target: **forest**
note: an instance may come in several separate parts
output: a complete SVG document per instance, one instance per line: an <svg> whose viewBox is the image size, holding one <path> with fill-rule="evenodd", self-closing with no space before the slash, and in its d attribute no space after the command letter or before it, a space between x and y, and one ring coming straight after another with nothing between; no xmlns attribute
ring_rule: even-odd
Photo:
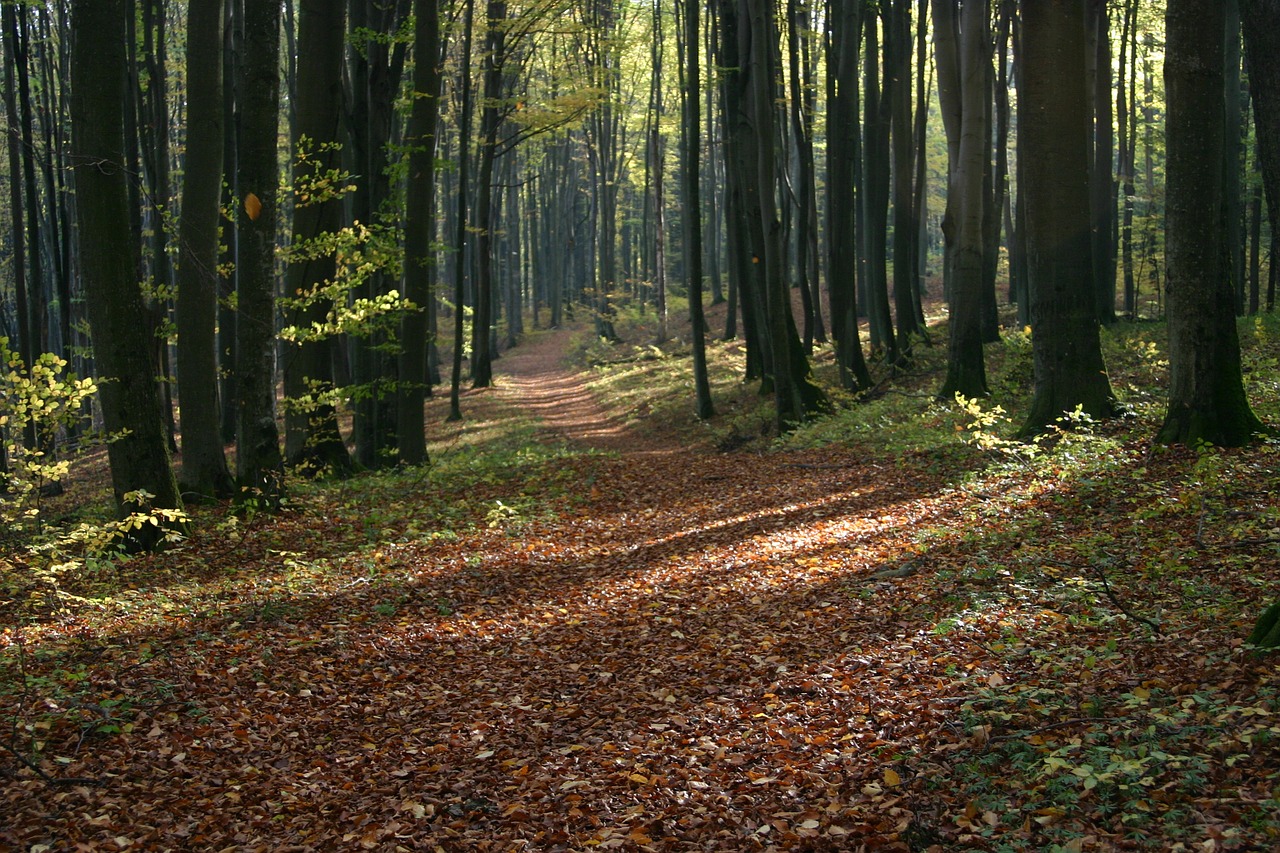
<svg viewBox="0 0 1280 853"><path fill-rule="evenodd" d="M1275 315L1280 194L1280 0L0 0L4 150L0 181L0 844L14 849L725 850L1241 850L1280 847L1280 593L1280 322Z"/></svg>

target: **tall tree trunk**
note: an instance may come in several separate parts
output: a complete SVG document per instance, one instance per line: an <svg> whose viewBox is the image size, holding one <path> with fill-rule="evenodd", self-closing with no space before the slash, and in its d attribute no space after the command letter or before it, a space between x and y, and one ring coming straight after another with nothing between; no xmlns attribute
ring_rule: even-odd
<svg viewBox="0 0 1280 853"><path fill-rule="evenodd" d="M468 220L468 199L472 110L472 83L470 73L474 19L474 0L464 0L462 40L462 73L459 80L460 98L458 113L458 128L459 146L456 196L455 239L453 263L454 281L453 294L454 304L453 347L449 421L461 420L460 392L465 329L465 297Z"/></svg>
<svg viewBox="0 0 1280 853"><path fill-rule="evenodd" d="M823 392L811 381L808 362L794 324L784 272L784 251L776 203L778 182L776 169L774 87L778 31L772 5L768 0L738 0L737 27L722 34L736 38L740 65L729 84L737 90L738 112L726 121L737 124L740 194L749 235L752 264L764 309L765 331L773 362L772 374L775 405L775 425L779 432L786 431L829 405Z"/></svg>
<svg viewBox="0 0 1280 853"><path fill-rule="evenodd" d="M440 97L442 85L440 12L438 0L416 0L414 44L415 55L414 94L406 143L410 146L408 188L406 203L404 285L406 298L417 307L406 314L401 327L400 401L398 407L398 448L400 463L420 466L428 461L423 407L429 386L428 350L431 333L428 322L430 306L434 306L436 270L431 238L436 184L435 169Z"/></svg>
<svg viewBox="0 0 1280 853"><path fill-rule="evenodd" d="M492 383L492 333L494 316L494 233L496 228L493 201L498 129L502 119L499 103L502 96L505 55L505 25L508 4L502 0L487 0L486 44L483 62L484 74L484 88L482 98L475 217L477 248L474 260L476 272L476 293L472 340L472 383L475 388L489 387Z"/></svg>
<svg viewBox="0 0 1280 853"><path fill-rule="evenodd" d="M828 192L831 197L827 206L827 276L832 319L832 334L836 344L836 357L842 385L849 390L869 389L872 381L862 352L857 315L856 283L857 275L857 240L855 215L855 168L858 155L857 91L861 32L861 3L840 3L832 7L831 32L827 58L827 74L832 90L828 105Z"/></svg>
<svg viewBox="0 0 1280 853"><path fill-rule="evenodd" d="M13 256L13 274L17 328L17 352L28 367L34 363L34 357L39 354L39 335L34 335L28 294L32 284L27 275L27 250L24 223L27 215L36 216L34 211L28 213L25 209L21 182L18 178L22 168L21 122L16 94L18 69L15 41L17 4L5 4L0 10L0 24L3 28L5 45L4 58L4 97L8 130L7 141L8 180L11 224L10 236ZM30 422L26 439L29 447L35 446L35 424Z"/></svg>
<svg viewBox="0 0 1280 853"><path fill-rule="evenodd" d="M294 199L292 257L285 276L291 309L286 317L288 324L305 329L323 324L333 308L333 299L322 292L336 277L337 263L332 247L316 244L340 229L343 199L332 193L338 188L323 186L326 176L341 169L340 155L344 0L301 0L298 12L298 49L291 139L295 164L294 183L318 181L320 192ZM350 473L353 464L338 426L336 407L328 398L334 391L333 338L305 336L300 342L286 346L282 353L286 406L285 456L289 465L309 475Z"/></svg>
<svg viewBox="0 0 1280 853"><path fill-rule="evenodd" d="M680 44L683 54L684 73L681 158L684 210L683 218L684 263L689 295L696 416L705 421L714 415L706 361L705 320L703 312L703 249L702 240L700 166L701 81L699 24L700 4L697 0L683 0L676 7L682 13L684 37Z"/></svg>
<svg viewBox="0 0 1280 853"><path fill-rule="evenodd" d="M1092 246L1096 312L1099 322L1107 324L1115 323L1116 279L1116 249L1113 234L1115 228L1116 182L1113 170L1113 155L1115 136L1111 97L1112 83L1111 23L1108 3L1104 0L1089 0L1087 11L1090 29L1087 42L1093 46L1093 81L1092 162L1090 178L1090 195Z"/></svg>
<svg viewBox="0 0 1280 853"><path fill-rule="evenodd" d="M617 244L618 228L617 218L618 198L623 167L622 153L619 148L622 119L620 101L621 70L619 64L617 0L591 0L588 11L589 19L586 47L590 75L602 98L588 122L588 150L595 174L594 184L597 258L595 282L595 323L597 336L608 341L619 341L615 326L611 295L618 278Z"/></svg>
<svg viewBox="0 0 1280 853"><path fill-rule="evenodd" d="M1244 39L1249 71L1249 81L1253 104L1257 144L1257 155L1266 196L1268 216L1273 243L1280 234L1280 0L1240 0ZM1271 281L1275 282L1278 258L1273 250L1271 257ZM1270 298L1267 306L1274 303Z"/></svg>
<svg viewBox="0 0 1280 853"><path fill-rule="evenodd" d="M1028 252L1031 260L1031 308L1035 393L1022 435L1038 434L1078 406L1095 418L1113 416L1116 408L1101 354L1094 279L1098 267L1092 262L1097 233L1091 235L1090 184L1089 128L1091 112L1086 80L1085 0L1045 0L1023 8L1023 60L1020 91L1026 105L1019 126L1019 152L1026 161L1024 172Z"/></svg>
<svg viewBox="0 0 1280 853"><path fill-rule="evenodd" d="M347 82L349 88L347 126L350 144L347 152L356 180L350 211L355 220L369 225L382 221L386 215L385 204L391 193L388 152L395 120L394 102L398 93L407 45L394 37L407 17L411 0L349 0L348 22L349 44ZM353 432L357 462L368 468L381 468L394 461L395 445L396 360L384 330L376 329L354 335L351 344L353 371L359 388L353 408ZM358 289L358 296L374 299L388 295L392 284L384 269L374 269Z"/></svg>
<svg viewBox="0 0 1280 853"><path fill-rule="evenodd" d="M664 187L665 167L665 144L659 125L663 112L663 63L665 48L660 4L655 4L653 12L653 31L651 90L652 114L649 145L649 154L653 183L653 234L654 256L653 282L655 292L656 330L655 342L661 344L667 340L666 228Z"/></svg>
<svg viewBox="0 0 1280 853"><path fill-rule="evenodd" d="M1238 446L1248 442L1263 429L1244 393L1232 288L1227 275L1221 207L1223 195L1222 168L1206 168L1206 164L1221 164L1225 148L1224 41L1227 8L1216 0L1169 0L1166 15L1167 50L1165 72L1168 111L1166 127L1167 171L1167 267L1166 290L1169 331L1170 384L1168 413L1156 439L1160 442L1194 445L1206 442L1221 446Z"/></svg>
<svg viewBox="0 0 1280 853"><path fill-rule="evenodd" d="M950 181L948 208L954 207L954 245L950 273L950 329L947 374L939 394L947 399L957 394L972 398L987 395L982 332L983 288L983 257L984 175L988 149L988 140L985 103L988 91L989 61L987 54L989 5L986 0L964 4L959 50L960 110L956 158ZM937 27L941 30L951 18L950 0L937 0L934 7ZM940 66L944 57L940 47Z"/></svg>
<svg viewBox="0 0 1280 853"><path fill-rule="evenodd" d="M919 333L918 267L920 223L916 218L914 182L916 178L911 89L913 49L910 0L895 0L886 19L886 75L895 80L889 94L892 119L893 205L893 287L898 357L905 363L910 357L913 338Z"/></svg>
<svg viewBox="0 0 1280 853"><path fill-rule="evenodd" d="M125 31L126 5L120 0L72 0L72 121L79 250L88 303L105 429L112 438L107 448L116 502L121 514L153 508L181 508L182 503L170 463L147 341L137 334L136 323L144 308L136 274L135 245L130 238L126 206L128 197L124 149ZM163 531L152 523L130 532L130 547L150 548L162 541ZM151 497L130 499L144 489Z"/></svg>
<svg viewBox="0 0 1280 853"><path fill-rule="evenodd" d="M1123 210L1119 236L1123 285L1124 315L1131 320L1136 318L1136 286L1133 251L1134 182L1136 129L1136 116L1133 109L1134 92L1136 88L1134 75L1137 47L1135 38L1136 28L1137 0L1125 0L1120 42L1119 73L1117 80L1116 109L1119 155L1118 176Z"/></svg>
<svg viewBox="0 0 1280 853"><path fill-rule="evenodd" d="M239 399L239 385L236 367L238 314L234 307L234 297L238 289L239 273L237 267L240 216L236 215L224 229L225 238L219 264L230 272L219 284L218 345L221 400L221 432L224 443L233 443L236 439ZM225 176L221 206L226 210L239 211L241 196L238 189L239 156L237 141L240 135L240 106L238 92L240 84L239 61L242 53L244 20L243 9L244 0L225 0L223 51L223 170Z"/></svg>
<svg viewBox="0 0 1280 853"><path fill-rule="evenodd" d="M244 0L244 52L240 59L238 89L241 118L238 141L237 187L240 194L237 215L238 220L236 366L239 390L237 410L237 476L243 499L268 510L279 506L284 494L283 463L275 414L275 293L274 270L279 184L277 153L280 79L279 70L280 4L274 0Z"/></svg>
<svg viewBox="0 0 1280 853"><path fill-rule="evenodd" d="M222 0L190 0L188 16L187 43L187 99L188 133L184 170L179 240L178 287L176 317L180 345L176 361L182 433L182 484L184 492L219 498L230 497L235 489L224 452L219 417L216 323L219 280L218 261L219 225L223 167L223 71L222 49L224 14Z"/></svg>
<svg viewBox="0 0 1280 853"><path fill-rule="evenodd" d="M1245 287L1244 276L1244 248L1242 183L1244 159L1244 103L1248 95L1242 86L1241 65L1242 56L1241 35L1241 15L1238 0L1223 0L1226 10L1226 24L1224 28L1224 97L1226 112L1223 160L1223 187L1222 210L1226 271L1233 289L1236 315L1244 314Z"/></svg>
<svg viewBox="0 0 1280 853"><path fill-rule="evenodd" d="M865 19L863 159L860 199L865 228L862 233L863 261L867 273L865 283L866 304L873 354L880 353L888 365L896 364L898 359L889 305L887 273L888 219L892 169L890 160L891 104L895 87L904 81L895 80L886 65L882 91L880 70L879 25L876 15L867 15Z"/></svg>

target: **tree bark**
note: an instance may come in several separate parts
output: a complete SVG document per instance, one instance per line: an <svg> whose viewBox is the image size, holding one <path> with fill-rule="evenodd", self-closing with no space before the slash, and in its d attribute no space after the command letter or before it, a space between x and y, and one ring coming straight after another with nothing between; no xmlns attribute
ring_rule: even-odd
<svg viewBox="0 0 1280 853"><path fill-rule="evenodd" d="M305 151L307 161L295 160L295 181L317 179L340 168L341 112L344 0L301 0L298 11L298 49L293 116L292 143L295 159ZM290 466L309 475L329 474L344 475L352 470L352 461L338 426L336 407L332 402L315 402L334 390L333 363L334 340L324 337L287 345L282 353L286 404L285 458ZM303 249L290 263L286 275L288 297L303 302L287 318L290 324L305 328L322 323L333 308L333 300L319 291L334 280L338 264L332 250L323 246L309 252L308 244L340 229L342 198L323 195L316 199L295 198L293 210L293 250Z"/></svg>
<svg viewBox="0 0 1280 853"><path fill-rule="evenodd" d="M1267 204L1268 218L1272 235L1280 234L1280 0L1240 0L1244 39L1256 128L1258 161L1261 169ZM1277 259L1273 254L1271 266L1274 280Z"/></svg>
<svg viewBox="0 0 1280 853"><path fill-rule="evenodd" d="M180 403L183 491L189 494L219 498L231 497L235 488L226 460L219 421L218 376L216 321L219 282L218 261L219 225L223 167L223 139L222 46L224 17L222 0L191 0L188 8L187 51L187 140L179 237L178 291L175 311L179 338L176 365Z"/></svg>
<svg viewBox="0 0 1280 853"><path fill-rule="evenodd" d="M440 12L438 0L416 0L414 46L415 53L414 92L406 144L410 145L408 188L406 204L404 284L406 298L417 307L405 315L401 328L400 396L397 428L399 460L403 465L422 465L428 461L423 407L429 387L427 367L430 330L427 325L429 306L435 302L436 267L431 241L434 208L436 143L442 82Z"/></svg>
<svg viewBox="0 0 1280 853"><path fill-rule="evenodd" d="M275 293L274 270L279 185L277 153L280 77L279 68L280 4L274 0L244 0L244 51L240 59L238 90L241 120L237 145L238 220L236 366L239 395L237 407L237 477L242 499L264 509L278 508L284 496L283 464L275 415Z"/></svg>
<svg viewBox="0 0 1280 853"><path fill-rule="evenodd" d="M677 7L683 11L684 38L680 46L684 52L685 75L682 126L682 177L684 200L683 230L685 271L688 284L692 342L696 416L705 421L714 415L706 362L705 320L703 310L703 259L700 174L701 71L699 59L699 3L695 0L684 0Z"/></svg>
<svg viewBox="0 0 1280 853"><path fill-rule="evenodd" d="M1098 247L1090 226L1098 221L1091 216L1089 126L1092 112L1086 82L1085 0L1044 0L1023 8L1023 61L1020 85L1023 108L1019 125L1019 153L1026 162L1024 169L1027 241L1030 263L1035 392L1030 413L1020 432L1025 436L1038 434L1078 406L1092 417L1105 418L1116 412L1100 346L1093 249Z"/></svg>
<svg viewBox="0 0 1280 853"><path fill-rule="evenodd" d="M476 273L476 292L472 340L472 383L475 388L489 387L492 383L492 334L494 318L494 253L496 221L493 202L495 165L497 154L497 137L502 118L499 103L502 96L505 58L505 24L508 5L502 0L488 0L486 38L483 64L484 72L484 87L482 101L475 213L477 248L474 260Z"/></svg>
<svg viewBox="0 0 1280 853"><path fill-rule="evenodd" d="M982 325L984 270L983 244L984 174L988 150L988 140L985 103L989 87L988 26L989 2L983 1L964 4L959 53L960 110L956 156L949 187L948 208L954 207L954 219L951 224L954 235L954 249L950 266L950 324L947 375L940 391L940 397L950 398L957 394L972 398L985 396L988 392L985 371ZM938 15L939 7L948 7L952 0L938 0L934 6L937 26L941 29L948 12Z"/></svg>
<svg viewBox="0 0 1280 853"><path fill-rule="evenodd" d="M116 503L121 515L149 507L181 508L182 503L170 462L147 339L137 335L137 320L145 310L136 275L136 245L130 238L127 209L128 191L124 155L125 24L127 6L120 0L74 0L72 7L72 149L75 174L79 252L90 317L105 429L110 437L108 454ZM161 542L163 531L153 524L131 532L130 548L150 548ZM143 489L153 497L138 501L126 500L126 494L134 494Z"/></svg>
<svg viewBox="0 0 1280 853"><path fill-rule="evenodd" d="M842 3L833 7L827 59L827 73L832 89L828 105L828 136L827 275L831 312L832 335L836 345L836 358L842 385L851 391L869 388L872 383L862 350L857 317L856 281L857 275L856 189L855 178L858 143L857 101L859 57L861 38L861 3Z"/></svg>
<svg viewBox="0 0 1280 853"><path fill-rule="evenodd" d="M1225 6L1216 0L1169 0L1166 13L1167 53L1164 67L1168 110L1166 128L1167 168L1167 261L1166 292L1169 333L1170 382L1168 412L1156 439L1163 444L1238 446L1250 442L1263 428L1249 406L1243 387L1233 291L1227 272L1222 216L1223 170L1206 164L1221 164L1225 145L1224 52Z"/></svg>

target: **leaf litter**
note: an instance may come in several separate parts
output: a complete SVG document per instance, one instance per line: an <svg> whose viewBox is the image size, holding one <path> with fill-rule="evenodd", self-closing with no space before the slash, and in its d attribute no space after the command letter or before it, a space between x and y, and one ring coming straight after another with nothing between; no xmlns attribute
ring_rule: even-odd
<svg viewBox="0 0 1280 853"><path fill-rule="evenodd" d="M540 405L560 413L542 440L564 439L608 452L558 456L510 477L407 483L393 494L369 479L309 496L283 517L255 519L232 532L199 531L186 547L120 567L136 592L38 620L5 619L1 707L8 723L0 766L0 842L22 850L641 850L1260 849L1280 845L1277 667L1243 646L1249 612L1277 582L1275 545L1236 550L1229 537L1210 543L1177 482L1196 461L1171 454L1147 480L1168 485L1163 515L1142 519L1134 496L994 478L977 484L926 456L872 465L854 448L724 455L664 446L662 436L626 430L571 382L545 382L547 346L503 361L514 378L501 392L469 395L479 430L490 407ZM1089 565L1113 557L1147 525L1143 547L1107 568L1112 596L1105 595ZM401 505L384 527L372 516L380 500ZM541 495L541 512L524 516L525 498ZM1158 616L1159 634L1132 616ZM1076 545L1101 541L1086 559Z"/></svg>

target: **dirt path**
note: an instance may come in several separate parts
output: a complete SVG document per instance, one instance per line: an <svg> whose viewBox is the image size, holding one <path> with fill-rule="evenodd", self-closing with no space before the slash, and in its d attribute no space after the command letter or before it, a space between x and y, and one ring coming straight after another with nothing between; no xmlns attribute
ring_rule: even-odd
<svg viewBox="0 0 1280 853"><path fill-rule="evenodd" d="M592 449L621 453L671 451L648 434L629 428L621 416L608 410L586 386L585 376L565 366L564 357L572 331L567 329L558 329L527 340L495 362L496 390L499 399L520 410L534 415L543 423L548 434Z"/></svg>

